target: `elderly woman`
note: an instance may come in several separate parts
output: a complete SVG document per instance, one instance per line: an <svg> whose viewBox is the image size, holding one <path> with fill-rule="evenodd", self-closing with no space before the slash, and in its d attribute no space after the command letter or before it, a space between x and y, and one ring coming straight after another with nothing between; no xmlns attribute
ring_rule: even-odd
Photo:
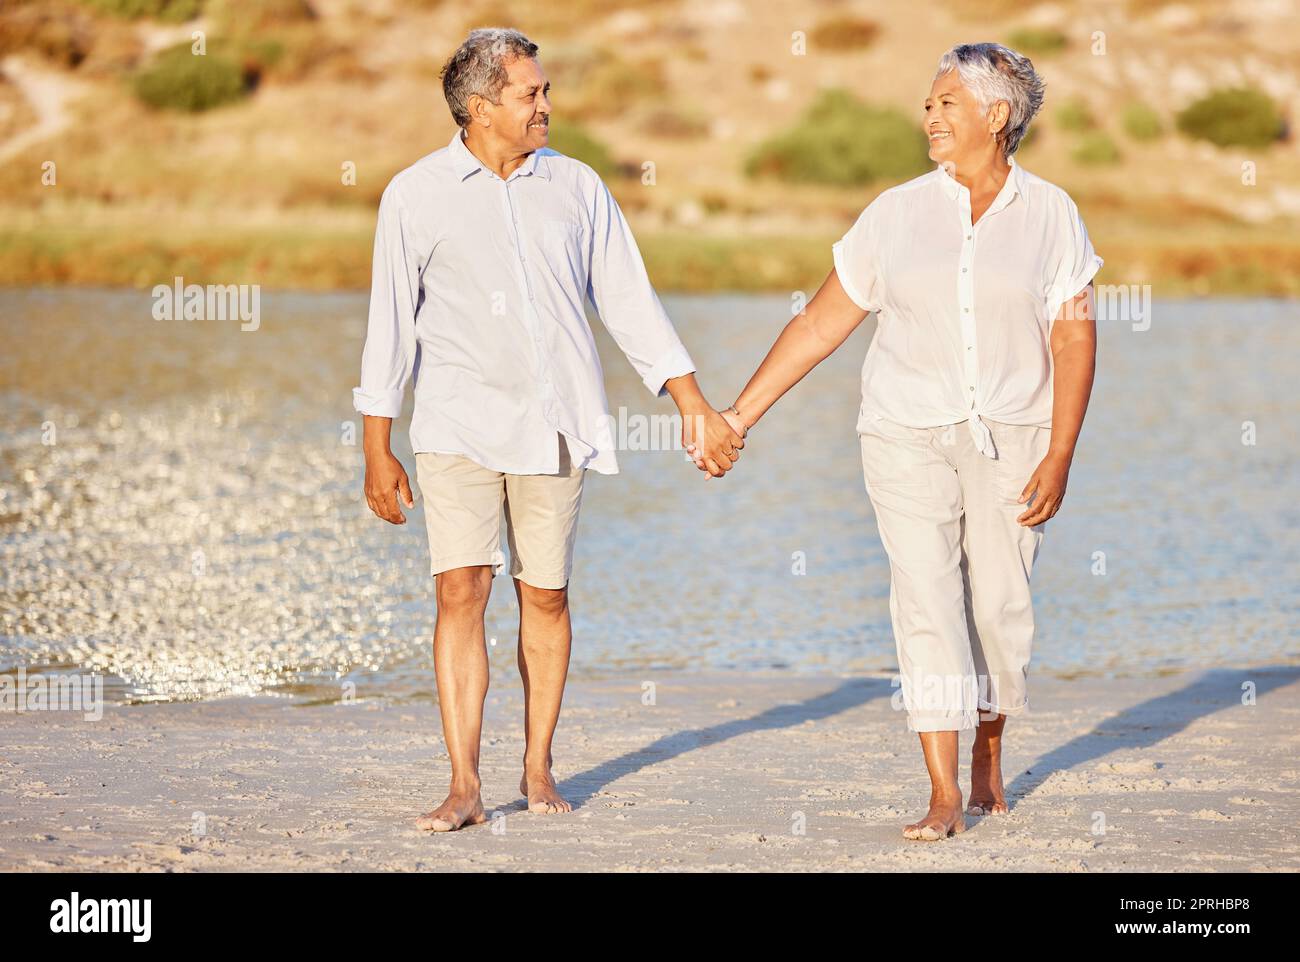
<svg viewBox="0 0 1300 962"><path fill-rule="evenodd" d="M1043 84L1029 60L999 44L957 45L942 57L924 108L924 128L936 170L880 193L833 249L834 268L804 312L791 320L726 416L742 434L810 370L836 350L871 311L880 316L862 373L862 403L857 423L865 480L891 570L890 608L909 729L918 732L932 786L928 813L903 831L908 839L938 840L965 830L964 816L1007 811L1000 768L1001 738L1006 717L1027 709L1026 683L1033 632L1030 575L1045 526L1061 504L1093 381L1096 340L1090 282L1100 265L1075 204L1062 189L1019 167L1013 156L1043 100ZM975 728L968 810L958 783L958 731Z"/></svg>

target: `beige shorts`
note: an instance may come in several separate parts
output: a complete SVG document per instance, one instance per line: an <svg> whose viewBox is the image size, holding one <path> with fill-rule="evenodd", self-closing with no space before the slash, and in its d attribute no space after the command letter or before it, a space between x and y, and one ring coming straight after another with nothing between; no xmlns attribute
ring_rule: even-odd
<svg viewBox="0 0 1300 962"><path fill-rule="evenodd" d="M431 554L431 575L459 567L490 565L495 576L504 568L505 558L501 548L501 516L504 508L511 558L510 575L537 588L564 588L569 581L585 470L572 465L567 445L559 435L560 465L555 475L513 475L490 470L462 455L423 452L416 455L418 485L422 493Z"/></svg>

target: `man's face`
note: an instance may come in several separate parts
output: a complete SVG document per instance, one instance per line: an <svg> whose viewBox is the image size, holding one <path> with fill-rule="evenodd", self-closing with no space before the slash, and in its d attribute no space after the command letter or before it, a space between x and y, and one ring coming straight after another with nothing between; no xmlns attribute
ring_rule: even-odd
<svg viewBox="0 0 1300 962"><path fill-rule="evenodd" d="M491 124L487 132L521 152L531 152L547 145L549 120L551 106L548 97L550 85L537 59L518 57L507 64L508 81L501 91L499 105L487 104Z"/></svg>

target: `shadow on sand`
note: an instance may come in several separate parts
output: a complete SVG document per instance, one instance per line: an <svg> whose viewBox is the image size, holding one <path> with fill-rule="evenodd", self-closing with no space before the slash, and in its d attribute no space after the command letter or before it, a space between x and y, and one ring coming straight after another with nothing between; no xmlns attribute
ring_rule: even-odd
<svg viewBox="0 0 1300 962"><path fill-rule="evenodd" d="M1200 673L1186 686L1131 706L1040 757L1005 786L1010 807L1029 795L1054 772L1077 767L1121 749L1146 748L1183 730L1194 720L1226 709L1242 707L1242 684L1253 681L1257 700L1300 679L1300 667L1277 666L1252 669L1214 669ZM826 693L795 703L775 706L753 716L666 735L637 750L626 753L565 779L558 788L576 809L617 779L699 748L758 731L787 728L836 715L877 698L889 698L896 689L885 679L852 679Z"/></svg>

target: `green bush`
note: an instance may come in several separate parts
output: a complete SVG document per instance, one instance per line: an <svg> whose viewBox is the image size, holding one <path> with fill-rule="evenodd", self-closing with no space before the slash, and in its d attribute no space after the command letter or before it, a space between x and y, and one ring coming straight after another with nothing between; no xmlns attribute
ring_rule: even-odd
<svg viewBox="0 0 1300 962"><path fill-rule="evenodd" d="M1007 45L1018 52L1028 55L1043 55L1061 52L1068 44L1068 39L1062 31L1052 28L1039 28L1027 27L1011 31L1007 39Z"/></svg>
<svg viewBox="0 0 1300 962"><path fill-rule="evenodd" d="M247 92L243 71L238 64L216 53L194 56L188 43L165 50L149 65L134 76L135 95L150 106L198 112L241 99Z"/></svg>
<svg viewBox="0 0 1300 962"><path fill-rule="evenodd" d="M760 144L746 161L745 170L749 176L770 176L791 182L852 186L880 178L914 177L930 168L927 142L919 126L894 109L874 107L859 101L843 89L824 91L800 121L785 132Z"/></svg>
<svg viewBox="0 0 1300 962"><path fill-rule="evenodd" d="M549 127L548 136L548 146L562 154L575 158L589 165L603 178L607 178L617 173L617 165L607 147L588 133L583 127L572 124L559 124L552 122Z"/></svg>
<svg viewBox="0 0 1300 962"><path fill-rule="evenodd" d="M1114 164L1120 160L1120 153L1116 144L1106 133L1095 131L1084 134L1072 152L1071 157L1078 163L1092 166Z"/></svg>
<svg viewBox="0 0 1300 962"><path fill-rule="evenodd" d="M203 0L82 0L83 4L110 14L129 19L134 19L146 17L171 22L181 22L196 18L202 12Z"/></svg>
<svg viewBox="0 0 1300 962"><path fill-rule="evenodd" d="M1085 101L1080 98L1074 98L1063 103L1057 111L1056 116L1057 123L1062 129L1075 132L1089 130L1095 128L1095 122Z"/></svg>
<svg viewBox="0 0 1300 962"><path fill-rule="evenodd" d="M1283 119L1272 99L1259 90L1244 88L1219 89L1197 101L1178 114L1177 123L1180 130L1192 137L1207 140L1219 146L1265 146L1277 140L1283 133Z"/></svg>
<svg viewBox="0 0 1300 962"><path fill-rule="evenodd" d="M1134 102L1126 105L1122 114L1122 124L1125 131L1131 138L1141 141L1155 140L1164 134L1163 124L1158 114L1150 107L1144 103Z"/></svg>

